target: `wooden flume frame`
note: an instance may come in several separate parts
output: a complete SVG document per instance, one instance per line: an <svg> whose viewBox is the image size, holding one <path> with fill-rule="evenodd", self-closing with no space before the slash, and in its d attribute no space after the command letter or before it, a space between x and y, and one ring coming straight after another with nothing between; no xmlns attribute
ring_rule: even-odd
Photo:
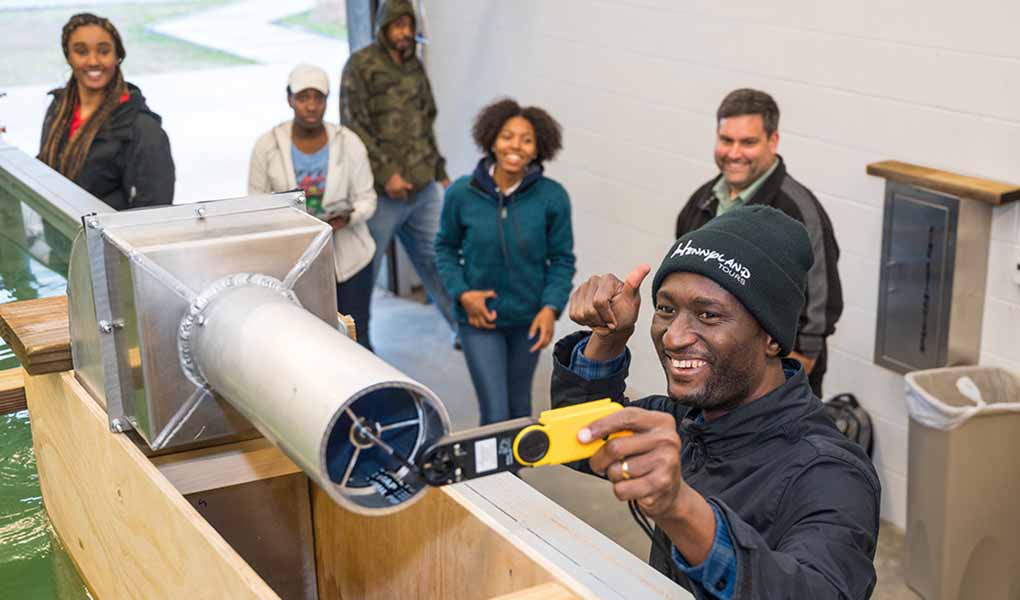
<svg viewBox="0 0 1020 600"><path fill-rule="evenodd" d="M124 598L253 599L280 598L268 584L184 497L188 494L292 475L300 471L287 457L263 438L150 458L129 435L110 433L105 408L86 392L70 371L57 370L60 349L47 342L45 360L34 366L30 352L21 358L26 366L24 383L45 507L57 532L94 597L103 600ZM417 504L387 517L368 517L343 510L310 482L318 597L328 599L446 598L450 599L683 598L692 597L659 573L511 475L505 474L431 491ZM54 327L40 327L40 300L4 305L0 311L0 330L12 346L32 347L32 332L44 331L50 343L54 330L66 326L66 311ZM17 394L16 372L0 393ZM32 327L17 326L26 312L32 314ZM47 310L58 312L67 305L49 300Z"/></svg>

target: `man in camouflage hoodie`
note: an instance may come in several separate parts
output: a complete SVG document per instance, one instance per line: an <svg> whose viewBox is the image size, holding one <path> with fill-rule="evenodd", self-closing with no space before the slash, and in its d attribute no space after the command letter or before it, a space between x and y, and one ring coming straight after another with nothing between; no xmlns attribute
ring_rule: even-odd
<svg viewBox="0 0 1020 600"><path fill-rule="evenodd" d="M444 317L452 324L452 301L442 285L435 264L434 242L438 230L443 200L443 187L449 184L444 158L439 153L433 128L437 110L424 66L416 55L416 16L410 0L383 0L379 7L375 23L376 42L352 54L343 70L340 97L341 122L357 133L367 148L378 195L378 209L367 224L377 244L373 265L375 273L394 235L400 239L427 291ZM368 322L357 326L368 328Z"/></svg>

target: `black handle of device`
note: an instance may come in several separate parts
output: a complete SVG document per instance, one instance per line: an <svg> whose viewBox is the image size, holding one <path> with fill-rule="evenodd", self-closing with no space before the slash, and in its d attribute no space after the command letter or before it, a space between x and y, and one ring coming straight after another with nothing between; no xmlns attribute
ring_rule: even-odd
<svg viewBox="0 0 1020 600"><path fill-rule="evenodd" d="M514 457L514 442L519 433L525 428L538 423L537 419L526 417L471 429L445 436L424 451L416 462L421 475L425 482L433 486L446 485L501 472L516 472L523 467Z"/></svg>

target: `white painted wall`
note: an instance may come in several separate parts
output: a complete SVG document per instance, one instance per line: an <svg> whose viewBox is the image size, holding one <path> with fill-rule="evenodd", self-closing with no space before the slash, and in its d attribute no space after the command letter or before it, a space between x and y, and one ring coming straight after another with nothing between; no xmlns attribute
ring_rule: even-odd
<svg viewBox="0 0 1020 600"><path fill-rule="evenodd" d="M871 412L877 429L876 463L884 485L883 516L902 527L905 523L907 439L902 377L872 364L876 314L884 182L864 174L868 162L891 158L1002 181L1020 181L1020 38L1015 35L1020 3L976 0L963 4L946 0L838 3L803 0L713 2L703 0L425 0L430 33L429 68L440 109L438 132L452 174L467 174L480 154L469 139L470 122L481 105L502 94L547 108L565 127L565 151L547 172L566 186L572 196L579 282L595 272L625 272L641 261L656 265L671 242L675 216L695 187L713 176L714 111L724 94L735 87L755 87L772 92L782 110L780 149L792 174L816 193L833 220L842 252L840 267L847 307L832 340L827 392L853 391ZM1020 248L1020 204L995 209L981 362L1020 370L1020 288L1011 281ZM664 379L646 337L638 335L631 387L644 394L662 390ZM647 331L647 305L641 330Z"/></svg>

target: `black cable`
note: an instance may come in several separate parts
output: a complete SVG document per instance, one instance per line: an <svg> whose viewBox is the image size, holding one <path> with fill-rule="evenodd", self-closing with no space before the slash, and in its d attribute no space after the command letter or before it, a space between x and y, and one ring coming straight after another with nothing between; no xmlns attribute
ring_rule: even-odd
<svg viewBox="0 0 1020 600"><path fill-rule="evenodd" d="M649 538L654 539L654 530L649 525L645 517L638 508L635 501L631 499L628 504L631 514L639 526Z"/></svg>
<svg viewBox="0 0 1020 600"><path fill-rule="evenodd" d="M639 526L649 538L653 544L662 552L665 557L672 556L671 549L658 538L654 535L654 527L648 519L640 510L635 500L630 500L628 504L631 514Z"/></svg>

